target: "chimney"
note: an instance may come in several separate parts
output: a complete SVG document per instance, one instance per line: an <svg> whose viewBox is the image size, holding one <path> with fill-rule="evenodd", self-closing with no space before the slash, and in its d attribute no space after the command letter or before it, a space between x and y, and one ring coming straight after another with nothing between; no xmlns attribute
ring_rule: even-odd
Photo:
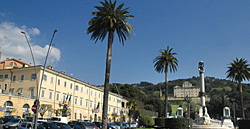
<svg viewBox="0 0 250 129"><path fill-rule="evenodd" d="M59 73L66 74L66 71L59 71L61 72Z"/></svg>
<svg viewBox="0 0 250 129"><path fill-rule="evenodd" d="M53 71L53 67L54 66L50 65L46 67L49 69L52 69Z"/></svg>
<svg viewBox="0 0 250 129"><path fill-rule="evenodd" d="M22 61L20 58L18 61Z"/></svg>

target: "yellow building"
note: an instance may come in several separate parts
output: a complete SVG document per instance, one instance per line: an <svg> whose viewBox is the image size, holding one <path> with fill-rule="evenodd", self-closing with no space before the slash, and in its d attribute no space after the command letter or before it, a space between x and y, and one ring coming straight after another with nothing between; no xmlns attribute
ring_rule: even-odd
<svg viewBox="0 0 250 129"><path fill-rule="evenodd" d="M68 97L68 101L71 97L69 104L70 112L68 119L74 120L78 119L81 120L86 119L94 121L101 121L102 115L103 97L104 93L102 88L91 85L85 82L68 75L67 76L65 71L60 71L60 72L53 70L53 66L48 66L45 70L45 72L41 86L38 90L40 94L40 104L50 104L54 110L62 108L58 106ZM31 108L34 103L36 96L37 87L36 82L40 87L43 69L43 66L31 66L25 63L20 60L12 59L7 59L4 61L0 62L0 116L9 115L18 115L23 117L28 116L33 114ZM120 111L129 112L126 108L127 99L117 94L110 92L109 96L108 119L109 121L113 121L113 116L120 115ZM44 117L50 117L56 115L53 111L49 111L44 114ZM36 81L35 70L37 73L37 83ZM116 117L116 121L121 118ZM97 109L98 105L100 107Z"/></svg>
<svg viewBox="0 0 250 129"><path fill-rule="evenodd" d="M182 86L183 87L179 86L175 86L174 89L174 97L179 98L183 98L187 96L188 95L190 97L199 97L200 88L195 86L191 86L193 85L189 82L187 81L185 81Z"/></svg>

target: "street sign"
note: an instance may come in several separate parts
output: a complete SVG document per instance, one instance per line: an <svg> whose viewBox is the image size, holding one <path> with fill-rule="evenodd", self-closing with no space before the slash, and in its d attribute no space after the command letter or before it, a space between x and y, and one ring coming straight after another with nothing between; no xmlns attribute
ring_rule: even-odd
<svg viewBox="0 0 250 129"><path fill-rule="evenodd" d="M35 103L32 107L32 110L35 114L36 110L37 105Z"/></svg>

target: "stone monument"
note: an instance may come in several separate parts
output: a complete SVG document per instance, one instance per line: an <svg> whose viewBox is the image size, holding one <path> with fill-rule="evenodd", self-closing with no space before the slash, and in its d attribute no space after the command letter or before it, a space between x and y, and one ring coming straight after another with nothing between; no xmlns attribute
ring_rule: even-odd
<svg viewBox="0 0 250 129"><path fill-rule="evenodd" d="M205 88L204 73L205 69L203 61L200 61L198 65L199 75L200 73L201 85L200 92L201 106L199 110L199 112L198 116L193 122L193 129L234 129L234 127L231 121L231 120L228 119L223 121L211 119L207 111L207 108L205 104ZM230 117L230 112L227 111L231 111L227 109L229 108L224 108L224 116Z"/></svg>

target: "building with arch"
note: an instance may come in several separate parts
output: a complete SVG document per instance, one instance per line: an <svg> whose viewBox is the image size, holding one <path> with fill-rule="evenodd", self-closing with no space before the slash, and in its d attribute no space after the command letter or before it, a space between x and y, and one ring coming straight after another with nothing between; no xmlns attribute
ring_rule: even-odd
<svg viewBox="0 0 250 129"><path fill-rule="evenodd" d="M95 121L100 121L102 116L103 96L104 95L103 88L94 86L74 77L67 75L65 71L57 71L53 69L53 66L49 66L45 68L45 73L43 77L43 81L41 87L37 89L40 96L40 104L47 104L52 105L52 111L47 111L44 115L44 117L48 117L57 116L53 110L60 109L63 103L67 102L70 109L68 119L77 120L81 120L85 119ZM32 66L15 59L7 59L4 61L0 62L0 95L1 99L0 104L0 117L3 116L12 114L13 115L18 115L22 117L31 116L33 115L31 108L34 103L36 96L37 92L36 77L38 81L38 86L40 86L42 77L43 68L44 67L40 65L36 66ZM122 96L111 92L109 92L108 114L108 118L112 119L112 113L115 114L120 115L120 111L127 112L126 104L128 100ZM35 68L37 72L37 78L35 72Z"/></svg>

